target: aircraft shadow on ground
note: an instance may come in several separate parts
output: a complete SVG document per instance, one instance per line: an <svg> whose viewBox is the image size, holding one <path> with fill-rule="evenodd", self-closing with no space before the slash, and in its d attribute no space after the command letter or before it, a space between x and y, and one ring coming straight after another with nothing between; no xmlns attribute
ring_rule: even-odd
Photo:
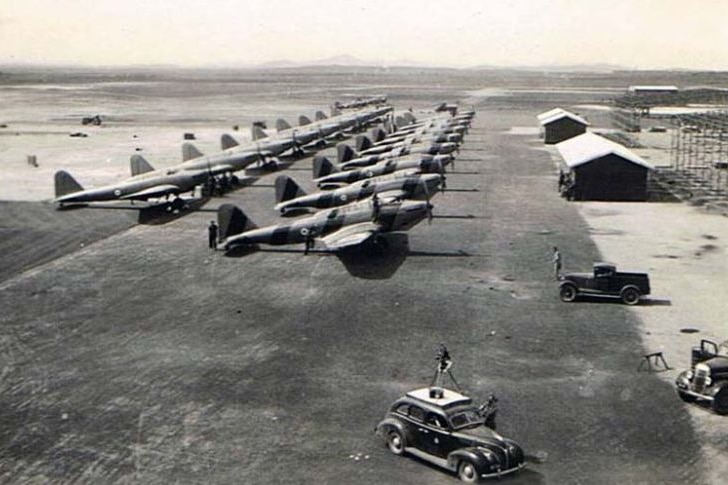
<svg viewBox="0 0 728 485"><path fill-rule="evenodd" d="M351 276L362 279L388 279L392 277L408 257L469 257L474 256L463 251L445 252L410 251L408 235L403 233L382 234L377 243L370 243L337 251L315 248L309 251L305 257L326 257L333 256L337 257ZM236 258L242 258L255 253L291 253L305 255L306 251L299 247L287 247L250 246L246 247L238 247L225 252L225 257Z"/></svg>

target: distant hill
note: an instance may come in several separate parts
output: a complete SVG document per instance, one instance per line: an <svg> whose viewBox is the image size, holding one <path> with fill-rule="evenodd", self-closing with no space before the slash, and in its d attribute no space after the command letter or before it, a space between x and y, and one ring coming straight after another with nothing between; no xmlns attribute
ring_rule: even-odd
<svg viewBox="0 0 728 485"><path fill-rule="evenodd" d="M501 71L505 70L516 71L560 72L583 72L606 73L629 70L625 67L611 64L599 63L593 64L554 65L513 66L481 65L468 68L470 70L490 70Z"/></svg>

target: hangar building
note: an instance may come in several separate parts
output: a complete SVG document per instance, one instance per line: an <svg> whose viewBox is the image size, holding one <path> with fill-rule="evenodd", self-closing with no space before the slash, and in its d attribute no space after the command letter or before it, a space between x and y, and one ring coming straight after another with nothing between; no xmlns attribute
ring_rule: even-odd
<svg viewBox="0 0 728 485"><path fill-rule="evenodd" d="M560 143L556 146L565 163L571 199L576 200L629 201L647 201L649 173L654 167L625 147L593 133L586 133Z"/></svg>
<svg viewBox="0 0 728 485"><path fill-rule="evenodd" d="M545 112L537 116L538 120L541 125L545 143L548 144L555 144L579 135L585 133L588 125L588 121L578 115L556 107L555 109Z"/></svg>

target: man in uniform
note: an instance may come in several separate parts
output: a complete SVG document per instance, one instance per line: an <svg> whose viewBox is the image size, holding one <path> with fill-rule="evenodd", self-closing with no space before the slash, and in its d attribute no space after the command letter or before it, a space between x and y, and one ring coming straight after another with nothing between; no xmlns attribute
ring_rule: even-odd
<svg viewBox="0 0 728 485"><path fill-rule="evenodd" d="M212 249L216 249L218 241L218 226L214 221L210 221L208 228L208 232L209 248Z"/></svg>
<svg viewBox="0 0 728 485"><path fill-rule="evenodd" d="M553 250L552 262L554 269L554 274L556 279L558 280L562 266L562 261L560 253L557 247L554 245Z"/></svg>

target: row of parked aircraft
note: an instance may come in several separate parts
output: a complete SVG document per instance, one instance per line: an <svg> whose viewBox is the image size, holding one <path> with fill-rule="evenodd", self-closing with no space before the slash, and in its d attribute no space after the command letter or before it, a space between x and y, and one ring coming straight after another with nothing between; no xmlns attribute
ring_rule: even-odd
<svg viewBox="0 0 728 485"><path fill-rule="evenodd" d="M55 175L55 201L59 208L111 201L161 201L170 209L182 209L186 203L180 195L194 190L197 186L224 187L236 184L238 180L236 173L256 163L272 169L279 164L278 156L306 154L326 146L333 140L344 138L349 134L359 132L382 121L393 109L388 106L379 105L350 112L338 113L328 118L322 111L317 112L314 121L305 116L300 117L298 126L292 127L283 119L277 120L275 133L270 134L257 124L252 127L252 143L242 143L226 133L221 139L221 151L210 155L203 155L193 144L185 143L182 148L182 163L158 171L140 155L133 155L130 162L131 177L121 182L85 190L67 171L58 171Z"/></svg>
<svg viewBox="0 0 728 485"><path fill-rule="evenodd" d="M238 248L248 248L259 244L280 245L305 243L306 252L318 243L330 251L337 251L371 242L381 241L380 236L385 233L408 230L426 218L431 220L433 206L430 199L440 190L445 188L445 167L452 163L475 114L474 110L456 114L438 113L418 120L409 111L389 125L389 130L374 129L370 136L358 136L355 148L342 143L337 146L337 159L336 164L321 155L314 158L313 177L321 191L308 194L292 179L286 175L279 175L275 181L276 201L275 209L283 215L294 215L316 211L312 215L289 222L258 228L241 209L231 204L225 204L217 211L221 242L219 248L228 251Z"/></svg>

